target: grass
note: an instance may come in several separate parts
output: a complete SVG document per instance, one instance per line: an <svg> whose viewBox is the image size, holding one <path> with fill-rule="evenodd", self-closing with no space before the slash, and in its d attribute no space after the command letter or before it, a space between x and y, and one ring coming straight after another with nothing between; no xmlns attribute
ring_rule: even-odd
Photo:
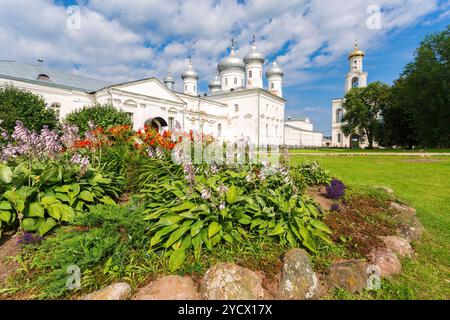
<svg viewBox="0 0 450 320"><path fill-rule="evenodd" d="M369 185L382 185L392 188L398 198L408 203L417 209L417 215L425 229L422 239L413 245L418 255L416 259L406 259L402 261L403 269L402 274L391 279L383 281L382 289L374 294L365 296L366 298L387 299L450 299L450 158L444 157L429 157L425 159L420 157L372 156L356 156L350 157L301 155L297 154L291 156L293 163L299 163L306 160L317 160L334 175L341 179L354 190L366 190ZM344 297L340 291L334 298Z"/></svg>
<svg viewBox="0 0 450 320"><path fill-rule="evenodd" d="M289 151L292 153L319 153L317 154L326 153L384 153L450 153L450 149L417 149L413 150L405 149L355 149L333 148L318 148L316 149L313 148L309 149L290 149Z"/></svg>

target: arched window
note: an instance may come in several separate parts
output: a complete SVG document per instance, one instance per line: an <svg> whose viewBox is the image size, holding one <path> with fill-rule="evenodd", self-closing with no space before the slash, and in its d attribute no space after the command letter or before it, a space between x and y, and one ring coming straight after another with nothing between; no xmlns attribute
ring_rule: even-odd
<svg viewBox="0 0 450 320"><path fill-rule="evenodd" d="M252 78L252 70L249 70L249 78Z"/></svg>
<svg viewBox="0 0 450 320"><path fill-rule="evenodd" d="M53 110L54 110L56 117L59 121L60 117L60 111L61 107L60 103L55 102L51 104L50 108Z"/></svg>
<svg viewBox="0 0 450 320"><path fill-rule="evenodd" d="M278 135L278 126L276 126L275 129L275 137L279 136Z"/></svg>
<svg viewBox="0 0 450 320"><path fill-rule="evenodd" d="M234 84L237 85L237 78L235 76L234 80Z"/></svg>
<svg viewBox="0 0 450 320"><path fill-rule="evenodd" d="M187 91L187 85L185 85L185 91Z"/></svg>
<svg viewBox="0 0 450 320"><path fill-rule="evenodd" d="M275 83L271 82L271 89L274 89L274 84Z"/></svg>
<svg viewBox="0 0 450 320"><path fill-rule="evenodd" d="M235 112L238 112L239 110L239 105L237 104L234 105L235 108Z"/></svg>
<svg viewBox="0 0 450 320"><path fill-rule="evenodd" d="M341 143L341 134L339 133L337 137L337 142L340 143Z"/></svg>
<svg viewBox="0 0 450 320"><path fill-rule="evenodd" d="M359 86L359 79L355 77L355 78L352 79L352 88L358 88Z"/></svg>
<svg viewBox="0 0 450 320"><path fill-rule="evenodd" d="M196 90L196 86L194 84L193 89L195 92Z"/></svg>
<svg viewBox="0 0 450 320"><path fill-rule="evenodd" d="M39 74L37 78L38 80L42 80L49 81L50 79L49 75L45 74Z"/></svg>
<svg viewBox="0 0 450 320"><path fill-rule="evenodd" d="M343 110L341 109L337 109L336 112L336 122L342 122L343 114Z"/></svg>
<svg viewBox="0 0 450 320"><path fill-rule="evenodd" d="M225 85L228 85L228 78L225 78Z"/></svg>
<svg viewBox="0 0 450 320"><path fill-rule="evenodd" d="M266 137L269 137L269 126L270 125L266 124Z"/></svg>
<svg viewBox="0 0 450 320"><path fill-rule="evenodd" d="M218 129L217 136L220 137L222 136L222 124L219 123L218 126L217 131Z"/></svg>

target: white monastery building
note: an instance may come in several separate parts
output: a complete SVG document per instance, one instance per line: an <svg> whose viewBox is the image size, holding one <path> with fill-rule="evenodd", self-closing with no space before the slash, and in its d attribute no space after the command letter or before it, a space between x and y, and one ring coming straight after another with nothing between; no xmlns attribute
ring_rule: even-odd
<svg viewBox="0 0 450 320"><path fill-rule="evenodd" d="M209 92L202 95L198 94L198 83L199 77L190 59L187 68L181 75L183 86L182 92L175 91L175 79L169 72L162 82L154 77L117 84L63 72L44 67L8 61L0 61L0 86L11 85L43 96L49 107L55 109L61 121L70 112L95 103L103 104L108 103L128 113L133 121L134 129L142 128L146 124L151 125L159 130L172 130L177 122L184 131L195 130L228 141L235 141L244 138L254 145L260 145L322 146L321 133L314 133L312 124L306 119L302 121L285 121L285 100L282 93L284 72L275 60L264 69L268 87L264 87L263 75L265 58L258 52L254 40L250 51L243 59L236 56L233 40L230 51L218 64L216 76L208 83Z"/></svg>
<svg viewBox="0 0 450 320"><path fill-rule="evenodd" d="M358 135L345 136L341 129L341 123L345 111L343 107L344 99L332 99L332 138L331 145L334 147L343 147L348 148L366 146L367 142L361 143L360 138ZM345 94L355 87L366 87L367 85L368 73L363 71L363 60L366 54L361 50L359 48L356 42L354 49L348 56L349 65L350 69L345 80Z"/></svg>

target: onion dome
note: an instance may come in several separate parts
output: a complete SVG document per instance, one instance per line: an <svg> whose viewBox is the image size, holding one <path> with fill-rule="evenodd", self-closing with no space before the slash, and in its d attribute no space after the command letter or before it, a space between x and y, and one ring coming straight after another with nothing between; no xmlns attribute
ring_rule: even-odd
<svg viewBox="0 0 450 320"><path fill-rule="evenodd" d="M217 89L221 90L221 81L220 81L217 73L216 72L215 78L208 83L208 86L211 91Z"/></svg>
<svg viewBox="0 0 450 320"><path fill-rule="evenodd" d="M276 75L283 77L284 76L284 72L281 67L279 67L276 61L273 61L272 65L267 69L266 73L266 77L269 78Z"/></svg>
<svg viewBox="0 0 450 320"><path fill-rule="evenodd" d="M256 51L255 39L255 35L253 38L253 42L251 50L244 58L243 60L245 64L248 64L253 62L257 62L263 64L265 60L264 56L260 53Z"/></svg>
<svg viewBox="0 0 450 320"><path fill-rule="evenodd" d="M358 57L356 56L364 57L365 55L364 51L363 51L358 48L358 46L357 42L355 42L355 46L353 51L349 54L349 59L351 59L353 57Z"/></svg>
<svg viewBox="0 0 450 320"><path fill-rule="evenodd" d="M235 52L234 43L232 40L231 52L230 50L230 55L224 58L219 62L218 67L218 71L221 72L225 70L234 69L238 69L244 71L245 71L245 67L244 63L242 59L235 56Z"/></svg>
<svg viewBox="0 0 450 320"><path fill-rule="evenodd" d="M192 78L196 80L198 80L199 76L197 72L192 68L192 62L190 58L189 62L188 67L182 74L181 77L183 80L187 78Z"/></svg>
<svg viewBox="0 0 450 320"><path fill-rule="evenodd" d="M164 83L166 83L164 84L171 83L175 84L175 77L174 79L169 71L167 75L164 79Z"/></svg>

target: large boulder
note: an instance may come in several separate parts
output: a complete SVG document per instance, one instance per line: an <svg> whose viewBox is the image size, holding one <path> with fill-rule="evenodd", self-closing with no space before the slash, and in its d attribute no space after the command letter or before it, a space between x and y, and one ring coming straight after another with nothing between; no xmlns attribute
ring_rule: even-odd
<svg viewBox="0 0 450 320"><path fill-rule="evenodd" d="M414 251L409 241L404 238L396 236L384 236L386 237L381 237L381 238L385 245L388 250L390 250L398 255L402 257L413 257L414 253Z"/></svg>
<svg viewBox="0 0 450 320"><path fill-rule="evenodd" d="M342 288L348 291L353 293L362 292L367 286L368 275L367 274L367 265L363 262L356 260L350 260L336 263L329 267L326 272L327 285L331 288Z"/></svg>
<svg viewBox="0 0 450 320"><path fill-rule="evenodd" d="M124 300L127 298L131 291L129 284L122 282L120 283L116 283L82 297L81 300Z"/></svg>
<svg viewBox="0 0 450 320"><path fill-rule="evenodd" d="M220 263L208 269L203 278L200 291L202 299L207 300L259 300L268 298L268 295L262 285L262 279L259 274L251 270L244 268L232 263Z"/></svg>
<svg viewBox="0 0 450 320"><path fill-rule="evenodd" d="M370 253L369 256L371 260L374 265L378 266L380 273L381 277L387 277L393 275L400 274L402 269L400 261L395 253L388 249L384 248L378 248Z"/></svg>
<svg viewBox="0 0 450 320"><path fill-rule="evenodd" d="M277 297L278 299L287 300L303 300L312 298L316 295L318 287L318 279L314 271L308 254L304 250L296 248L298 249L292 249L285 254L283 261L283 268L278 290Z"/></svg>
<svg viewBox="0 0 450 320"><path fill-rule="evenodd" d="M410 242L420 239L424 229L422 225L416 216L412 216L406 213L401 213L395 216L398 223L397 230L397 235L405 239Z"/></svg>
<svg viewBox="0 0 450 320"><path fill-rule="evenodd" d="M199 300L200 296L192 279L188 277L174 276L165 276L155 280L151 282L146 286L140 289L137 293L133 298L133 300Z"/></svg>

